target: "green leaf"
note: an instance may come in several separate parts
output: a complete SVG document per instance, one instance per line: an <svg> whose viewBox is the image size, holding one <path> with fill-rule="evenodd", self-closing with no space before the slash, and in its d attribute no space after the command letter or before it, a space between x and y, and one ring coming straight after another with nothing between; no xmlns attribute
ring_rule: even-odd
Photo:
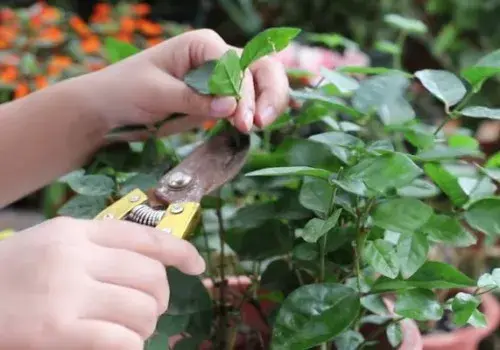
<svg viewBox="0 0 500 350"><path fill-rule="evenodd" d="M436 242L458 247L467 247L476 243L476 237L467 231L464 228L457 219L444 215L433 214L430 218L420 230L424 233L428 235L430 240Z"/></svg>
<svg viewBox="0 0 500 350"><path fill-rule="evenodd" d="M185 331L188 326L190 319L190 315L188 314L175 315L171 315L164 313L158 320L156 328L156 332L158 332L170 336L179 334Z"/></svg>
<svg viewBox="0 0 500 350"><path fill-rule="evenodd" d="M403 31L403 32L419 34L425 34L427 31L427 27L422 21L415 19L404 17L400 15L396 14L387 14L384 18L384 22L395 28Z"/></svg>
<svg viewBox="0 0 500 350"><path fill-rule="evenodd" d="M440 194L439 188L429 181L422 179L417 178L413 182L408 185L403 187L397 188L397 194L402 197L427 198L435 197Z"/></svg>
<svg viewBox="0 0 500 350"><path fill-rule="evenodd" d="M292 252L292 255L294 259L306 261L312 261L317 259L319 255L319 253L317 249L317 245L313 244L306 243L302 243L296 246L295 246Z"/></svg>
<svg viewBox="0 0 500 350"><path fill-rule="evenodd" d="M358 316L360 305L359 294L352 289L339 284L325 283L323 284L314 284L302 286L291 293L281 306L274 325L271 349L308 349L337 336L347 329Z"/></svg>
<svg viewBox="0 0 500 350"><path fill-rule="evenodd" d="M386 330L387 339L393 348L397 348L402 342L403 340L403 336L402 327L400 322L396 322L398 323L393 323L388 326Z"/></svg>
<svg viewBox="0 0 500 350"><path fill-rule="evenodd" d="M435 163L429 163L424 166L425 172L452 201L454 205L460 207L467 203L468 197L460 185L457 178L447 171L442 165Z"/></svg>
<svg viewBox="0 0 500 350"><path fill-rule="evenodd" d="M417 177L422 174L422 170L406 155L399 153L394 153L371 158L366 158L347 171L347 178L363 180L368 187L376 191L384 192L390 189L402 187L411 183Z"/></svg>
<svg viewBox="0 0 500 350"><path fill-rule="evenodd" d="M207 290L202 283L199 277L187 275L174 268L170 267L166 269L170 286L170 299L167 314L172 316L191 315L201 312L212 310L212 302Z"/></svg>
<svg viewBox="0 0 500 350"><path fill-rule="evenodd" d="M500 235L500 197L493 197L481 199L475 202L469 207L465 213L465 218L468 224L475 229L490 235Z"/></svg>
<svg viewBox="0 0 500 350"><path fill-rule="evenodd" d="M375 43L375 47L378 51L392 55L397 55L401 53L402 48L396 44L396 43L384 40L380 40Z"/></svg>
<svg viewBox="0 0 500 350"><path fill-rule="evenodd" d="M446 108L449 108L455 105L463 99L467 92L466 88L459 78L453 74L453 73L441 70L422 70L415 73L415 75L420 81L426 89L445 104Z"/></svg>
<svg viewBox="0 0 500 350"><path fill-rule="evenodd" d="M317 101L323 103L333 110L349 115L355 118L359 118L363 116L360 112L346 105L341 99L334 96L329 96L324 94L319 91L314 90L310 89L304 89L300 90L292 90L290 93L290 97L293 99L300 100Z"/></svg>
<svg viewBox="0 0 500 350"><path fill-rule="evenodd" d="M116 39L108 36L109 37L105 37L104 46L107 58L111 63L115 63L140 52L140 49L133 45L129 43L122 41Z"/></svg>
<svg viewBox="0 0 500 350"><path fill-rule="evenodd" d="M329 70L325 68L321 68L320 74L324 77L326 81L332 84L343 94L350 94L359 88L359 84L357 80L341 73L336 71Z"/></svg>
<svg viewBox="0 0 500 350"><path fill-rule="evenodd" d="M356 148L363 147L364 144L363 141L356 137L346 133L333 131L334 132L330 132L318 134L309 137L309 140L316 142L321 143L327 146L335 156L341 160L345 163L349 163L351 156L351 149Z"/></svg>
<svg viewBox="0 0 500 350"><path fill-rule="evenodd" d="M485 168L480 169L490 178L496 181L496 182L500 182L500 169L495 169Z"/></svg>
<svg viewBox="0 0 500 350"><path fill-rule="evenodd" d="M434 261L427 261L420 269L407 280L400 279L396 280L389 279L385 277L379 278L372 287L373 291L380 292L382 291L397 290L412 288L440 289L461 288L473 287L477 283L453 267L453 266L440 262Z"/></svg>
<svg viewBox="0 0 500 350"><path fill-rule="evenodd" d="M500 109L498 108L491 108L480 106L469 106L471 107L467 107L460 111L460 114L467 117L478 118L483 118L496 120L500 120Z"/></svg>
<svg viewBox="0 0 500 350"><path fill-rule="evenodd" d="M299 194L299 198L300 204L304 207L308 209L319 213L323 216L326 216L328 214L333 195L333 188L330 184L325 181L316 179L312 181L306 181L302 186Z"/></svg>
<svg viewBox="0 0 500 350"><path fill-rule="evenodd" d="M81 195L76 195L71 199L67 202L59 209L58 214L62 216L67 216L82 219L92 219L96 216L103 210L106 208L106 197L87 196Z"/></svg>
<svg viewBox="0 0 500 350"><path fill-rule="evenodd" d="M480 288L484 288L488 289L490 288L499 287L500 289L500 268L497 268L493 269L492 273L486 273L480 276L478 280L477 286Z"/></svg>
<svg viewBox="0 0 500 350"><path fill-rule="evenodd" d="M487 168L500 168L500 151L499 151L489 158L485 166Z"/></svg>
<svg viewBox="0 0 500 350"><path fill-rule="evenodd" d="M140 173L128 179L120 186L120 190L119 192L120 196L124 196L130 192L135 189L139 189L144 192L145 192L157 185L158 180L155 175L150 174Z"/></svg>
<svg viewBox="0 0 500 350"><path fill-rule="evenodd" d="M255 61L262 57L274 52L278 52L286 48L289 44L301 31L299 28L280 27L268 29L258 34L245 45L240 61L240 66L243 71Z"/></svg>
<svg viewBox="0 0 500 350"><path fill-rule="evenodd" d="M353 66L346 66L342 67L338 67L337 71L345 73L355 74L374 75L381 75L389 73L397 73L409 78L413 76L406 72L394 69L383 67L373 67Z"/></svg>
<svg viewBox="0 0 500 350"><path fill-rule="evenodd" d="M419 321L438 320L443 316L443 308L432 291L425 289L415 289L411 290L405 291L399 293L395 304L395 313L401 316Z"/></svg>
<svg viewBox="0 0 500 350"><path fill-rule="evenodd" d="M391 72L371 77L362 81L359 88L355 92L352 101L354 108L362 113L367 114L377 111L382 107L403 95L409 85L409 81L405 74L398 72Z"/></svg>
<svg viewBox="0 0 500 350"><path fill-rule="evenodd" d="M409 278L426 262L429 249L429 245L427 237L423 234L417 231L412 234L402 235L397 245L397 256L401 273L404 278Z"/></svg>
<svg viewBox="0 0 500 350"><path fill-rule="evenodd" d="M311 243L316 243L318 239L328 233L332 229L336 226L341 213L342 209L337 209L333 215L326 220L315 218L312 219L307 223L302 232L299 236L303 238L306 242Z"/></svg>
<svg viewBox="0 0 500 350"><path fill-rule="evenodd" d="M68 184L72 190L79 194L86 196L109 196L114 190L115 185L113 180L107 176L101 175L85 175L81 176L73 177L67 181Z"/></svg>
<svg viewBox="0 0 500 350"><path fill-rule="evenodd" d="M433 148L435 144L435 138L433 134L424 130L416 127L412 129L408 129L404 131L404 137L414 146L422 150L425 150Z"/></svg>
<svg viewBox="0 0 500 350"><path fill-rule="evenodd" d="M401 125L407 123L412 120L415 119L416 115L414 110L410 103L402 96L399 96L387 101L379 107L378 112L380 118L384 125Z"/></svg>
<svg viewBox="0 0 500 350"><path fill-rule="evenodd" d="M66 174L58 179L58 182L65 183L72 181L72 179L83 177L85 174L85 170L83 169L79 169Z"/></svg>
<svg viewBox="0 0 500 350"><path fill-rule="evenodd" d="M399 271L398 261L394 247L388 242L381 239L373 241L367 241L364 248L363 255L363 259L372 266L375 271L381 274L390 278L397 278Z"/></svg>
<svg viewBox="0 0 500 350"><path fill-rule="evenodd" d="M448 139L448 142L449 146L453 148L464 149L470 149L475 151L479 149L479 142L474 138L468 135L454 134L455 135L451 135Z"/></svg>
<svg viewBox="0 0 500 350"><path fill-rule="evenodd" d="M459 292L453 299L451 306L452 310L454 314L453 321L458 327L466 325L468 321L476 309L481 303L479 299L472 295L467 293Z"/></svg>
<svg viewBox="0 0 500 350"><path fill-rule="evenodd" d="M331 173L327 170L308 167L302 166L296 166L294 167L288 167L268 168L255 171L246 174L246 176L287 176L291 175L296 176L309 176L318 178L326 180L330 177Z"/></svg>
<svg viewBox="0 0 500 350"><path fill-rule="evenodd" d="M361 298L361 305L372 313L376 315L388 316L389 312L381 296L374 294L370 294L372 295L368 295Z"/></svg>
<svg viewBox="0 0 500 350"><path fill-rule="evenodd" d="M199 67L188 72L184 77L184 82L190 87L199 93L206 95L210 95L211 93L209 86L209 82L213 72L217 64L217 60L209 60Z"/></svg>
<svg viewBox="0 0 500 350"><path fill-rule="evenodd" d="M499 73L500 73L500 50L497 50L481 58L476 64L471 67L468 67L462 70L461 75L473 86L474 92L478 92L481 88L484 82L488 79Z"/></svg>
<svg viewBox="0 0 500 350"><path fill-rule="evenodd" d="M160 333L156 333L146 341L145 346L145 350L168 350L170 349L169 344L169 336L166 334Z"/></svg>
<svg viewBox="0 0 500 350"><path fill-rule="evenodd" d="M487 320L484 314L479 311L477 309L473 311L473 312L467 323L474 327L479 328L486 328L487 326Z"/></svg>
<svg viewBox="0 0 500 350"><path fill-rule="evenodd" d="M358 332L351 330L347 330L335 338L334 341L336 349L349 350L357 350L362 343L364 342L364 338L362 334Z"/></svg>
<svg viewBox="0 0 500 350"><path fill-rule="evenodd" d="M365 185L361 180L357 179L344 179L338 180L334 178L331 177L329 181L331 181L329 182L338 186L345 191L359 196L365 196L367 193L367 189Z"/></svg>
<svg viewBox="0 0 500 350"><path fill-rule="evenodd" d="M219 59L209 79L208 86L211 94L221 96L239 96L243 75L242 71L239 64L239 57L235 50L229 50Z"/></svg>
<svg viewBox="0 0 500 350"><path fill-rule="evenodd" d="M399 198L386 201L377 206L372 216L374 224L387 230L402 233L408 233L410 234L415 232L426 223L433 213L433 209L419 200L411 198Z"/></svg>

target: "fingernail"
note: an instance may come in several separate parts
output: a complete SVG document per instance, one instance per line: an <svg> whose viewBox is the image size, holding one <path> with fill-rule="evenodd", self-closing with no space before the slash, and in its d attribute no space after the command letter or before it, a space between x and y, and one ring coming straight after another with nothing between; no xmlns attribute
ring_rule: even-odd
<svg viewBox="0 0 500 350"><path fill-rule="evenodd" d="M205 261L201 255L198 255L197 267L196 270L197 274L201 274L205 271L206 267L206 265Z"/></svg>
<svg viewBox="0 0 500 350"><path fill-rule="evenodd" d="M276 118L276 114L275 109L271 106L266 106L268 107L264 108L260 114L262 124L265 125L271 124L274 120Z"/></svg>
<svg viewBox="0 0 500 350"><path fill-rule="evenodd" d="M254 114L253 110L249 109L247 109L244 114L244 119L245 129L249 132L252 128L254 121Z"/></svg>
<svg viewBox="0 0 500 350"><path fill-rule="evenodd" d="M222 118L226 117L232 113L236 106L235 98L231 97L222 97L220 98L215 98L211 103L211 108L210 115L211 117Z"/></svg>

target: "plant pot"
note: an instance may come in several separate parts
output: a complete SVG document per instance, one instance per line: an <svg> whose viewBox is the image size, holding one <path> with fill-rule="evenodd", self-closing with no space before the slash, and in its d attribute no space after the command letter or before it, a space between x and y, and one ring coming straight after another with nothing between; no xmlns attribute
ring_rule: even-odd
<svg viewBox="0 0 500 350"><path fill-rule="evenodd" d="M259 333L260 338L265 346L264 349L268 349L271 338L271 329L266 323L265 319L278 305L270 300L259 300L259 308L257 308L249 302L241 303L243 295L251 285L251 280L245 276L239 277L228 277L227 287L228 303L239 306L242 322L255 332ZM402 323L403 341L398 350L423 350L422 336L416 323L411 320L404 320ZM238 334L234 349L258 349L256 348L245 346L247 339L244 334ZM212 298L218 298L217 292L218 288L214 288L212 280L204 278L203 283L209 292ZM390 312L392 312L395 303L388 297L384 297L384 301ZM393 349L384 337L382 336L380 349ZM170 338L169 344L171 348L183 337L179 335ZM205 342L200 348L200 350L208 350L212 349L210 342ZM259 295L265 295L266 291L259 290Z"/></svg>
<svg viewBox="0 0 500 350"><path fill-rule="evenodd" d="M500 304L497 300L496 297L490 294L484 294L482 297L482 310L487 320L487 327L483 328L476 328L472 327L462 328L449 333L423 335L424 350L450 350L454 349L467 350L477 350L480 342L494 332L497 328L500 322Z"/></svg>

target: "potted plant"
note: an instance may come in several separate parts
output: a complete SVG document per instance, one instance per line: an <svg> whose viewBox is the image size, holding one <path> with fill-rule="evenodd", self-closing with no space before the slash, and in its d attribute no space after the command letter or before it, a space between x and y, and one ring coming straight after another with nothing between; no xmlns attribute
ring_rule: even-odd
<svg viewBox="0 0 500 350"><path fill-rule="evenodd" d="M445 317L469 332L482 332L483 327L495 328L499 318L488 317L490 308L499 308L497 303L480 297L500 287L498 269L484 275L477 282L446 261L444 254L430 260L429 255L433 247L444 246L452 249L474 245L477 240L469 228L494 237L500 230L500 198L496 194L498 182L498 163L486 162L474 139L466 134L444 135L441 130L447 121L458 118L498 118L498 109L468 103L480 90L484 81L500 71L497 51L457 75L447 71L425 70L410 74L401 70L401 41L386 44L394 56L395 68L367 67L343 67L336 70L321 70L322 80L317 86L294 90L290 96L301 104L282 116L272 125L253 134L251 154L242 174L218 192L203 199L203 225L191 240L206 255L208 270L203 279L187 276L171 268L168 272L171 289L171 305L159 322L156 335L147 343L150 349L165 349L169 344L176 349L212 348L217 349L380 349L391 347L402 349L422 349L425 344L416 328L416 322L436 328ZM88 166L61 178L77 194L58 211L63 215L92 218L113 199L137 187L146 190L152 188L165 169L191 150L205 132L200 131L160 140L153 135L145 142L123 142L103 149ZM206 93L221 92L238 97L242 73L249 64L230 51L217 62L200 68L209 74L190 75L185 81L194 88L210 86ZM443 123L439 126L427 125L417 118L408 89L412 82L420 84L442 104ZM257 35L244 49L256 53L253 59L284 47L299 32L291 28L275 28ZM399 37L425 32L425 26L417 21L391 14L385 22L399 30ZM218 67L230 68L230 79L218 79Z"/></svg>

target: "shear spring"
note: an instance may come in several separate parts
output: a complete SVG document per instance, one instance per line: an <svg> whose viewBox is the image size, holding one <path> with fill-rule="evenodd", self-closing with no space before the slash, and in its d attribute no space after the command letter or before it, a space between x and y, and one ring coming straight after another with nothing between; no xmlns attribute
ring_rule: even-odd
<svg viewBox="0 0 500 350"><path fill-rule="evenodd" d="M145 204L141 204L133 208L126 218L132 221L141 224L153 227L157 225L163 217L166 211L162 210L157 210L152 208Z"/></svg>

